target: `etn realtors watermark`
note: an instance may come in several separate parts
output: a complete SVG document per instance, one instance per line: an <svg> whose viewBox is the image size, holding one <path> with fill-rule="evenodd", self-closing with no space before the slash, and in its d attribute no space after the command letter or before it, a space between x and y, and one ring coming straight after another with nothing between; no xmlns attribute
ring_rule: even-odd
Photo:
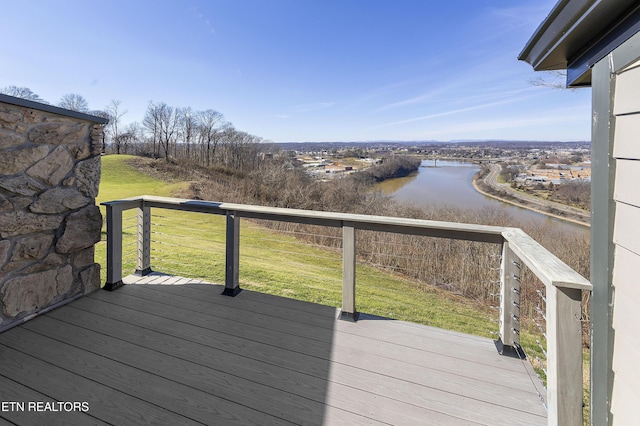
<svg viewBox="0 0 640 426"><path fill-rule="evenodd" d="M85 412L89 411L89 402L71 401L62 402L60 401L47 402L43 401L3 401L0 404L0 412Z"/></svg>

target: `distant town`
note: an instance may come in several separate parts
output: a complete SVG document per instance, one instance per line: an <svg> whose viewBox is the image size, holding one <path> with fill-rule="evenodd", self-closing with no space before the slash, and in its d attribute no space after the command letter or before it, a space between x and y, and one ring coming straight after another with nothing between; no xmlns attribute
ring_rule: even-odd
<svg viewBox="0 0 640 426"><path fill-rule="evenodd" d="M557 217L587 225L590 217L591 147L589 142L528 142L486 141L445 143L431 142L376 142L354 143L293 143L277 144L283 152L289 155L306 170L308 174L322 181L328 181L369 169L402 158L420 159L413 166L416 171L420 164L437 167L440 162L450 161L475 163L481 166L472 183L477 191L499 200ZM396 177L393 173L386 176Z"/></svg>
<svg viewBox="0 0 640 426"><path fill-rule="evenodd" d="M425 160L433 160L435 165L442 160L467 161L478 163L496 163L501 165L503 169L502 176L515 186L533 187L538 186L559 185L572 182L590 182L591 174L590 142L523 142L487 141L481 142L440 143L436 142L373 142L351 143L342 142L322 143L284 143L278 144L282 149L291 153L314 176L325 179L362 170L383 162L385 158L398 155L417 156Z"/></svg>

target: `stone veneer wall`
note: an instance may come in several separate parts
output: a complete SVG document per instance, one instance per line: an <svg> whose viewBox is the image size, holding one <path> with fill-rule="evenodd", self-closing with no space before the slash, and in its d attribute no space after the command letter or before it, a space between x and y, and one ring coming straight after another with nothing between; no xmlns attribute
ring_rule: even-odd
<svg viewBox="0 0 640 426"><path fill-rule="evenodd" d="M100 210L95 204L100 178L100 153L103 125L91 120L73 117L73 112L41 105L54 112L28 107L3 102L0 98L0 332L41 312L100 288L100 265L94 262L94 244L100 240L102 221Z"/></svg>

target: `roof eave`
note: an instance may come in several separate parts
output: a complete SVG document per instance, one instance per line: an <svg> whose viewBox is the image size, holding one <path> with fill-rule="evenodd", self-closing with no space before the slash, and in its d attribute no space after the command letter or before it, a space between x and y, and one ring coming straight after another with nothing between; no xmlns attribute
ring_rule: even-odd
<svg viewBox="0 0 640 426"><path fill-rule="evenodd" d="M534 33L517 58L531 64L535 71L568 69L567 86L579 86L590 85L591 77L591 66L618 45L640 29L639 7L634 0L560 0Z"/></svg>
<svg viewBox="0 0 640 426"><path fill-rule="evenodd" d="M570 30L583 14L586 9L598 0L586 0L581 1L569 0L560 0L554 7L549 14L536 30L519 55L517 59L525 61L531 65L536 71L566 69L567 60L560 53L561 48L567 37Z"/></svg>

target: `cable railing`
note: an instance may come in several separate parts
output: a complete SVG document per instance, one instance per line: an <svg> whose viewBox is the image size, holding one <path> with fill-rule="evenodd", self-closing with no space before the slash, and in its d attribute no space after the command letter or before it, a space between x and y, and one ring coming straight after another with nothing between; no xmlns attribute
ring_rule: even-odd
<svg viewBox="0 0 640 426"><path fill-rule="evenodd" d="M480 257L470 252L469 261L488 268L488 284L483 291L499 300L499 334L496 344L501 354L522 357L521 333L521 274L525 267L539 279L544 287L543 303L536 304L534 324L541 329L537 335L546 337L539 344L546 359L542 367L546 373L548 424L582 425L582 291L591 291L592 284L519 229L514 228L389 217L302 210L147 196L105 202L107 221L107 277L105 288L112 291L123 284L123 225L123 212L136 209L136 274L145 275L151 272L152 258L155 269L162 259L153 259L153 244L171 244L178 251L187 249L179 238L160 241L153 233L161 233L170 238L172 233L161 231L163 225L152 220L151 209L165 209L204 214L224 221L224 235L210 235L206 230L206 224L183 223L182 227L191 227L203 241L215 238L219 244L218 263L224 267L224 294L234 296L239 293L239 272L242 262L260 261L261 235L243 231L242 245L240 237L240 221L249 218L254 227L269 224L293 244L309 242L331 250L326 251L328 265L342 266L340 319L356 321L358 316L356 305L356 276L366 276L368 266L410 276L410 255L393 259L385 253L379 253L376 244L362 244L365 239L376 239L376 232L403 236L391 242L392 246L417 249L411 256L429 256L434 248L417 242L421 237L487 243L497 248ZM292 254L290 245L282 245L281 254L285 259ZM185 270L181 259L172 256L177 271ZM308 225L329 228L330 232L309 231ZM491 274L497 274L498 264L500 277L499 286ZM175 269L165 262L162 271ZM444 253L448 246L440 244ZM189 255L183 261L188 265Z"/></svg>

